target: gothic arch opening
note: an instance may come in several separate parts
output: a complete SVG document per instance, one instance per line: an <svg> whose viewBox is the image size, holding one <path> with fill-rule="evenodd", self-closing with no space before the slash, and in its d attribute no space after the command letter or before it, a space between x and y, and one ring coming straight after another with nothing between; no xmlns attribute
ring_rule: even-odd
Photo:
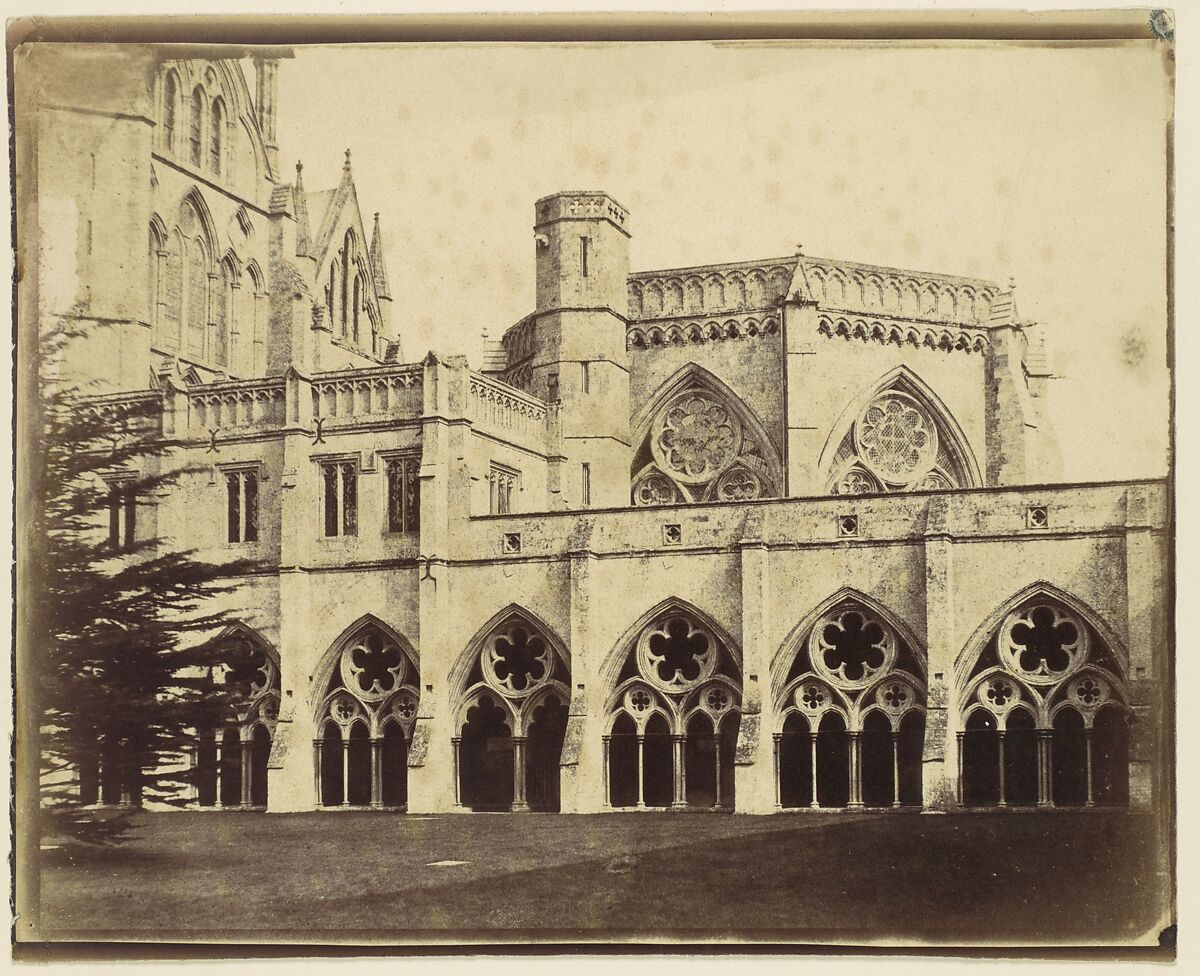
<svg viewBox="0 0 1200 976"><path fill-rule="evenodd" d="M280 671L278 654L268 641L251 628L236 623L216 637L216 657L221 663L214 667L214 678L232 692L229 707L222 713L208 716L197 731L196 743L191 756L196 804L201 807L224 808L262 808L267 804L268 765L280 703Z"/></svg>
<svg viewBox="0 0 1200 976"><path fill-rule="evenodd" d="M865 600L848 594L833 597L811 620L800 627L788 659L778 662L787 671L773 683L779 724L775 733L776 801L779 808L918 807L922 804L922 767L926 698L923 662L911 641L889 615Z"/></svg>
<svg viewBox="0 0 1200 976"><path fill-rule="evenodd" d="M473 810L554 811L560 810L560 766L567 722L570 673L565 651L547 628L530 614L514 606L496 616L469 645L459 675L451 675L451 683L459 688L454 750L457 803Z"/></svg>
<svg viewBox="0 0 1200 976"><path fill-rule="evenodd" d="M929 387L907 367L897 367L851 403L834 426L819 463L830 494L861 494L910 491L936 491L981 486L979 469L962 429Z"/></svg>
<svg viewBox="0 0 1200 976"><path fill-rule="evenodd" d="M1098 625L1069 601L1047 590L1035 590L1017 599L990 630L978 651L967 658L967 670L960 672L959 803L972 807L1125 805L1128 799L1130 709L1120 660Z"/></svg>
<svg viewBox="0 0 1200 976"><path fill-rule="evenodd" d="M634 420L635 441L638 445L631 471L633 504L640 506L702 501L726 501L778 496L783 490L783 475L779 455L760 420L720 379L696 364L688 364L667 381Z"/></svg>
<svg viewBox="0 0 1200 976"><path fill-rule="evenodd" d="M620 647L621 656L607 710L604 752L606 807L724 809L734 804L734 755L741 712L741 669L728 641L696 611L672 602L654 610Z"/></svg>
<svg viewBox="0 0 1200 976"><path fill-rule="evenodd" d="M317 678L322 693L317 705L317 736L313 743L318 805L327 808L406 808L408 792L407 761L420 698L419 665L414 650L401 636L370 615L356 623L334 643Z"/></svg>

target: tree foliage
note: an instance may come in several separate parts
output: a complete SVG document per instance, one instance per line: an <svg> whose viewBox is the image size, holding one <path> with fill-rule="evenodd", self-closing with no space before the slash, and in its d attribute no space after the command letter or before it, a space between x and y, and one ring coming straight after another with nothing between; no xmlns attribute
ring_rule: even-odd
<svg viewBox="0 0 1200 976"><path fill-rule="evenodd" d="M25 658L36 670L36 693L42 721L40 736L42 805L56 830L91 840L111 839L121 833L119 819L95 817L90 802L185 804L196 773L186 759L198 731L221 724L246 692L245 681L225 681L231 663L238 675L246 670L228 659L230 648L216 638L229 624L220 599L253 566L245 560L214 562L195 551L178 550L145 531L155 506L188 470L178 465L179 445L163 434L161 394L155 391L96 397L55 382L42 368L39 409L42 435L34 452L34 543L27 555L34 646ZM70 336L52 336L41 362L54 363ZM132 511L138 533L127 538L124 523Z"/></svg>

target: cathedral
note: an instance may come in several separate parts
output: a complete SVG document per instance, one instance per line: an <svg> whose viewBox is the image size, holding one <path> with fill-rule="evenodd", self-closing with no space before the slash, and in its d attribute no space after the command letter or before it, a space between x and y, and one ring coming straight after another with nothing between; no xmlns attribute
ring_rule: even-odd
<svg viewBox="0 0 1200 976"><path fill-rule="evenodd" d="M360 212L349 150L335 188L309 189L300 164L283 166L276 141L278 63L269 52L226 60L187 58L136 45L70 57L38 44L35 91L17 89L18 105L37 108L17 157L22 241L36 253L33 301L22 301L21 329L67 323L84 334L67 352L71 370L105 384L97 402L153 401L185 475L157 506L113 504L112 543L141 539L259 564L225 600L233 623L220 637L251 652L258 668L252 701L196 740L194 805L215 810L383 810L396 812L717 810L761 814L837 809L1165 808L1171 801L1170 491L1163 479L1079 484L1061 470L1045 393L1053 378L1040 329L1020 319L1013 284L796 253L696 267L630 270L630 237L655 234L605 191L554 191L534 202L528 244L534 303L517 323L496 322L479 362L409 347L401 274L385 260L386 215ZM85 799L114 804L138 801L115 772L100 770Z"/></svg>

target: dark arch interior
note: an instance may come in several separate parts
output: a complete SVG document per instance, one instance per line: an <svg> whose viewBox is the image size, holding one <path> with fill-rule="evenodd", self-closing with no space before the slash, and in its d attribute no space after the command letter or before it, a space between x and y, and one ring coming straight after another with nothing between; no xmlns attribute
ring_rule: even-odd
<svg viewBox="0 0 1200 976"><path fill-rule="evenodd" d="M614 807L631 807L636 805L638 797L638 748L635 722L630 716L623 712L618 715L613 724L609 742L609 804Z"/></svg>
<svg viewBox="0 0 1200 976"><path fill-rule="evenodd" d="M533 810L556 812L560 810L560 764L568 717L567 707L555 694L533 709L528 735L526 758L526 787L527 801Z"/></svg>
<svg viewBox="0 0 1200 976"><path fill-rule="evenodd" d="M515 788L512 733L506 722L507 712L490 694L482 694L475 705L468 710L466 721L463 726L460 748L460 793L462 804L474 810L510 810L513 802Z"/></svg>
<svg viewBox="0 0 1200 976"><path fill-rule="evenodd" d="M873 711L864 718L861 740L862 799L866 807L883 807L892 806L897 796L895 789L895 766L896 754L891 723L887 716L878 711Z"/></svg>
<svg viewBox="0 0 1200 976"><path fill-rule="evenodd" d="M407 768L408 744L403 728L393 720L384 727L381 747L382 751L381 762L381 796L383 804L390 807L404 807L407 803L408 795Z"/></svg>
<svg viewBox="0 0 1200 976"><path fill-rule="evenodd" d="M687 725L684 754L685 786L685 798L690 807L709 808L716 806L718 772L716 767L717 755L716 738L712 722L704 712L693 713Z"/></svg>
<svg viewBox="0 0 1200 976"><path fill-rule="evenodd" d="M368 806L371 800L371 746L368 728L363 722L357 721L351 726L348 754L348 794L350 806Z"/></svg>
<svg viewBox="0 0 1200 976"><path fill-rule="evenodd" d="M822 718L818 728L817 741L817 798L821 807L846 807L849 802L849 740L844 721L838 712L828 711Z"/></svg>
<svg viewBox="0 0 1200 976"><path fill-rule="evenodd" d="M1052 796L1056 806L1083 806L1087 800L1087 741L1083 718L1074 708L1069 707L1058 711L1053 722L1052 753Z"/></svg>
<svg viewBox="0 0 1200 976"><path fill-rule="evenodd" d="M326 722L321 737L320 753L321 803L325 806L332 806L342 804L344 796L343 767L343 748L342 739L338 726L332 722Z"/></svg>
<svg viewBox="0 0 1200 976"><path fill-rule="evenodd" d="M654 714L646 725L644 738L643 785L644 799L647 806L667 807L672 803L674 792L673 786L674 768L673 743L666 720L661 714Z"/></svg>
<svg viewBox="0 0 1200 976"><path fill-rule="evenodd" d="M228 728L221 736L221 750L219 772L219 786L222 805L231 806L240 804L241 800L242 759L241 742L238 732Z"/></svg>
<svg viewBox="0 0 1200 976"><path fill-rule="evenodd" d="M266 806L268 795L268 776L267 769L272 745L270 733L264 725L258 724L254 729L251 739L250 760L250 803L255 806Z"/></svg>
<svg viewBox="0 0 1200 976"><path fill-rule="evenodd" d="M1014 806L1029 806L1036 805L1038 798L1037 769L1037 737L1034 718L1025 708L1017 708L1008 714L1004 739L1005 798L1007 803Z"/></svg>
<svg viewBox="0 0 1200 976"><path fill-rule="evenodd" d="M1093 724L1093 787L1094 799L1097 804L1120 806L1127 805L1129 798L1129 728L1127 718L1116 706L1103 707L1096 715Z"/></svg>
<svg viewBox="0 0 1200 976"><path fill-rule="evenodd" d="M813 799L812 776L812 753L808 722L804 717L793 712L786 719L780 736L779 755L779 797L782 808L809 807Z"/></svg>
<svg viewBox="0 0 1200 976"><path fill-rule="evenodd" d="M991 713L979 708L968 718L961 743L962 753L962 798L964 806L985 806L998 804L1000 799L999 768L999 742L997 721Z"/></svg>

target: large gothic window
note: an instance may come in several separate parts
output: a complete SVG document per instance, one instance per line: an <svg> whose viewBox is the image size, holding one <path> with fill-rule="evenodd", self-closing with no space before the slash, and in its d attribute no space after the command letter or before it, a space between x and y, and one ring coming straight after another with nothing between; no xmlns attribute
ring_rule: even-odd
<svg viewBox="0 0 1200 976"><path fill-rule="evenodd" d="M667 395L650 417L649 428L636 455L632 470L632 501L639 506L701 501L735 501L778 495L782 479L775 452L753 415L731 396L698 379Z"/></svg>
<svg viewBox="0 0 1200 976"><path fill-rule="evenodd" d="M893 626L880 614L853 600L847 600L821 616L799 645L776 705L782 723L775 734L777 805L782 808L867 807L921 806L922 802L921 765L925 726L925 685L917 656Z"/></svg>
<svg viewBox="0 0 1200 976"><path fill-rule="evenodd" d="M169 71L165 77L163 101L163 144L168 152L173 152L175 148L179 92L178 81L174 71Z"/></svg>
<svg viewBox="0 0 1200 976"><path fill-rule="evenodd" d="M278 658L268 644L246 628L234 625L219 639L219 678L232 692L229 708L198 733L193 759L197 805L203 807L226 808L258 808L266 806L268 793L267 770L280 703L280 674Z"/></svg>
<svg viewBox="0 0 1200 976"><path fill-rule="evenodd" d="M858 412L841 438L828 472L828 490L834 494L846 495L888 492L944 490L973 486L975 482L966 447L951 429L952 424L909 384L897 382L872 397Z"/></svg>
<svg viewBox="0 0 1200 976"><path fill-rule="evenodd" d="M182 319L184 291L183 264L186 245L179 232L169 234L163 263L162 308L162 327L164 344L173 349L179 349L181 344L183 323Z"/></svg>
<svg viewBox="0 0 1200 976"><path fill-rule="evenodd" d="M230 320L235 310L235 296L237 288L236 273L228 261L223 261L221 265L221 275L213 294L214 299L213 320L214 329L213 338L213 360L216 365L227 366L230 361L229 351L231 327Z"/></svg>
<svg viewBox="0 0 1200 976"><path fill-rule="evenodd" d="M405 808L408 797L407 768L409 748L417 717L420 689L418 668L411 650L380 625L367 621L340 642L318 714L318 737L314 743L318 801L323 808L379 807Z"/></svg>
<svg viewBox="0 0 1200 976"><path fill-rule="evenodd" d="M560 767L570 694L568 666L547 633L522 613L514 611L489 628L471 663L458 711L458 734L454 740L457 791L456 802L473 810L556 811L560 808Z"/></svg>
<svg viewBox="0 0 1200 976"><path fill-rule="evenodd" d="M198 86L192 91L189 133L189 141L190 159L193 165L200 167L203 154L202 132L205 109L205 95L202 87Z"/></svg>
<svg viewBox="0 0 1200 976"><path fill-rule="evenodd" d="M204 356L208 313L207 302L209 279L209 260L204 241L198 236L189 243L187 251L187 287L186 291L187 313L187 326L186 351L197 356Z"/></svg>
<svg viewBox="0 0 1200 976"><path fill-rule="evenodd" d="M213 173L219 176L222 170L223 141L225 122L225 113L223 100L219 97L214 99L212 106L209 139L209 166Z"/></svg>
<svg viewBox="0 0 1200 976"><path fill-rule="evenodd" d="M959 802L967 806L1069 806L1124 805L1128 802L1129 714L1119 662L1097 632L1074 611L1047 595L1024 600L992 633L971 670L959 705L963 724L959 734Z"/></svg>
<svg viewBox="0 0 1200 976"><path fill-rule="evenodd" d="M717 809L734 805L734 760L741 706L741 674L733 655L712 629L684 608L666 610L642 628L629 651L609 703L604 744L606 807L656 807Z"/></svg>

